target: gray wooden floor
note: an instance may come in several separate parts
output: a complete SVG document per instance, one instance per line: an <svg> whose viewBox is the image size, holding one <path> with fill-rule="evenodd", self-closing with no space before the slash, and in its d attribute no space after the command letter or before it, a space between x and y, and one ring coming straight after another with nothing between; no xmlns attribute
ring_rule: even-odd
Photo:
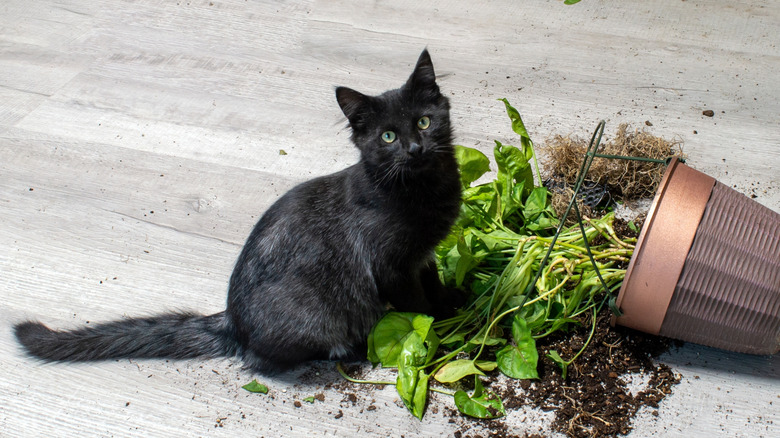
<svg viewBox="0 0 780 438"><path fill-rule="evenodd" d="M158 1L4 0L0 6L0 367L0 436L442 436L471 427L469 422L448 423L447 399L437 398L422 423L405 413L391 387L380 391L357 390L355 404L330 383L343 385L329 363L303 368L279 379L260 379L272 389L267 397L249 394L239 388L254 377L233 361L121 361L84 365L41 365L22 356L11 335L11 324L30 316L60 327L167 309L222 310L231 267L246 235L265 208L296 182L345 167L357 160L332 92L336 84L376 93L402 85L423 46L430 49L443 89L450 96L458 143L490 151L493 139L516 143L498 98L507 97L520 110L536 142L554 134L589 134L600 118L608 120L608 132L622 122L645 126L654 134L683 140L691 165L780 212L780 3L773 1L584 0L573 7L554 1L365 2L361 1ZM687 345L663 358L684 378L658 410L642 410L631 436L780 436L780 358L752 357ZM505 420L517 435L546 431L549 414L521 410ZM294 407L294 401L323 392L325 401Z"/></svg>

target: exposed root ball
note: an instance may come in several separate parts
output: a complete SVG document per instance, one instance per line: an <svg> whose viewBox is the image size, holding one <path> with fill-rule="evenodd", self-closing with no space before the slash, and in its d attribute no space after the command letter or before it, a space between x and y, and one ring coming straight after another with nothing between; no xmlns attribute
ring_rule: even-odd
<svg viewBox="0 0 780 438"><path fill-rule="evenodd" d="M593 161L586 179L607 186L615 199L627 201L651 197L655 194L665 169L664 165L656 163L600 158L596 157ZM604 154L662 159L675 155L682 156L681 141L670 141L636 129L632 129L626 124L621 124L613 138L602 143L599 152ZM588 140L577 137L555 135L544 144L544 164L550 178L561 178L569 185L573 186L588 146Z"/></svg>
<svg viewBox="0 0 780 438"><path fill-rule="evenodd" d="M551 205L558 218L561 218L565 212L575 191L569 187L565 188L551 193ZM582 217L595 217L597 216L591 207L583 203L581 199L577 199L577 206ZM576 223L576 216L573 210L572 210L566 220L566 225L569 226Z"/></svg>

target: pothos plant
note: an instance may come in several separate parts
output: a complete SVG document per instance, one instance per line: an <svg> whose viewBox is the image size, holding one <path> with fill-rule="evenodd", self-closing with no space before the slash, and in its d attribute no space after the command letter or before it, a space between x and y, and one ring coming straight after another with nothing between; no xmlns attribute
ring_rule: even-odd
<svg viewBox="0 0 780 438"><path fill-rule="evenodd" d="M587 312L593 312L591 336L595 330L595 314L610 298L602 292L604 283L612 293L620 286L626 271L618 266L631 257L634 239L619 239L612 226L614 216L610 213L598 219L585 219L587 226L562 230L551 251L550 246L558 219L550 205L548 192L541 183L535 184L531 164L532 160L539 176L538 165L532 144L518 111L502 98L514 132L520 136L520 147L505 145L496 140L493 154L497 169L495 180L474 184L489 171L490 160L479 150L460 146L455 147L464 190L460 217L449 235L436 249L440 275L444 285L465 289L470 298L454 317L440 321L423 314L390 312L377 322L368 338L368 359L375 365L397 369L396 382L369 382L352 379L339 367L342 376L354 382L394 384L401 399L412 414L422 419L430 390L451 395L460 413L479 418L495 418L505 415L502 399L482 385L481 378L496 369L508 377L518 379L537 379L538 352L535 340L580 323L577 317ZM546 356L561 367L564 378L568 367L587 346L587 342L574 357L565 359L554 350ZM540 274L541 260L549 249L550 254ZM461 388L466 381L474 387L470 393ZM602 285L594 268L594 261L603 279Z"/></svg>

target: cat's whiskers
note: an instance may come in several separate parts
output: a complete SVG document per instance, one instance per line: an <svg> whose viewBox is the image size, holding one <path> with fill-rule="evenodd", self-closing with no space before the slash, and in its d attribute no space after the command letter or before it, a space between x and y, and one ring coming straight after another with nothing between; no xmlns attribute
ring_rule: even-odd
<svg viewBox="0 0 780 438"><path fill-rule="evenodd" d="M430 147L429 151L432 153L436 153L441 154L441 153L450 154L452 153L453 149L449 144L439 143L435 143Z"/></svg>
<svg viewBox="0 0 780 438"><path fill-rule="evenodd" d="M400 167L397 162L393 161L389 167L385 168L381 177L378 181L380 185L384 185L388 183L392 183L396 181L398 174L401 172Z"/></svg>

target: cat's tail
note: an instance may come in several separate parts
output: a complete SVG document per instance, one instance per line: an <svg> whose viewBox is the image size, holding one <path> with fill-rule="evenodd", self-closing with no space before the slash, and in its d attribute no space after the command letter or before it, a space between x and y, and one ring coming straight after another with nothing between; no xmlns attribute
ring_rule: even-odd
<svg viewBox="0 0 780 438"><path fill-rule="evenodd" d="M198 357L207 357L230 356L236 353L237 345L228 319L224 311L210 316L206 316L189 313L171 313L151 317L120 320L68 331L55 331L38 322L29 321L18 324L14 327L16 337L30 355L48 361L91 361L122 358L169 358L178 359Z"/></svg>

